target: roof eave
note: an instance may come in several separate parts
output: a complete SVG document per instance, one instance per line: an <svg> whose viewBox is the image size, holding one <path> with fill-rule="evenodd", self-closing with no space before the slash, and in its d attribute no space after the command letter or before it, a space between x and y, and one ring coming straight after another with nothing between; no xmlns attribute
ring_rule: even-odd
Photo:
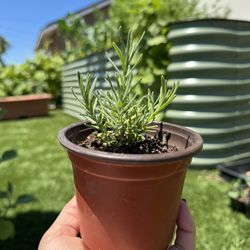
<svg viewBox="0 0 250 250"><path fill-rule="evenodd" d="M50 35L57 30L58 26L57 21L56 21L49 24L44 28L42 30L39 36L39 38L34 49L37 50L41 48L41 43L43 39ZM89 14L95 10L96 8L99 9L103 8L111 4L112 0L106 0L99 2L90 6L87 8L74 13L76 15L83 17Z"/></svg>

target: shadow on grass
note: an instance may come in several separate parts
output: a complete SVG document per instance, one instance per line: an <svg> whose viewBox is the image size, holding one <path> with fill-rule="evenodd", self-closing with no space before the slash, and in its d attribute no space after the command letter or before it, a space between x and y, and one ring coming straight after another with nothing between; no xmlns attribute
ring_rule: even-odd
<svg viewBox="0 0 250 250"><path fill-rule="evenodd" d="M0 241L0 250L34 250L38 248L38 245L42 236L45 232L51 225L57 217L58 213L54 212L48 212L33 211L25 213L19 214L12 220L15 225L16 234L14 238L3 241Z"/></svg>
<svg viewBox="0 0 250 250"><path fill-rule="evenodd" d="M0 163L4 162L5 161L10 160L16 157L17 157L17 150L13 149L5 151L1 156L0 154Z"/></svg>

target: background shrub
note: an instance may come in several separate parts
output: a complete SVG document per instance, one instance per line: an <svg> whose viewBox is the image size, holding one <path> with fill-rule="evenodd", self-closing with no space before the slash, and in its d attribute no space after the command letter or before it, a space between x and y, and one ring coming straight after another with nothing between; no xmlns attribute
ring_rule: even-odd
<svg viewBox="0 0 250 250"><path fill-rule="evenodd" d="M11 65L4 67L2 66L0 69L0 97L22 95L36 93L42 93L44 92L52 94L54 102L59 105L61 101L61 92L60 88L61 76L61 67L64 62L60 55L49 55L42 52L36 53L34 58L26 60L23 64L17 65Z"/></svg>
<svg viewBox="0 0 250 250"><path fill-rule="evenodd" d="M87 25L84 20L71 14L67 18L59 21L59 28L65 39L65 50L62 57L68 62L80 59L89 54L110 49L112 40L119 44L119 26L125 35L130 28L136 31L135 36L139 37L143 31L146 31L141 48L144 56L139 66L139 74L143 74L143 83L154 88L153 83L160 82L160 75L166 75L166 70L169 60L168 56L169 44L167 39L168 27L169 22L210 17L226 17L230 10L219 7L219 2L215 3L210 9L205 6L200 6L199 0L136 0L130 1L114 0L109 10L109 19L105 19L97 12L97 22L91 26Z"/></svg>

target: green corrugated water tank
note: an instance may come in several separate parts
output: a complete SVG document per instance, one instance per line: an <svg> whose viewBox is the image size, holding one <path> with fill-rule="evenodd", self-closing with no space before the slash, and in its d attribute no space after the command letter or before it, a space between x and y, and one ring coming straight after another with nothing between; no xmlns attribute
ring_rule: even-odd
<svg viewBox="0 0 250 250"><path fill-rule="evenodd" d="M168 121L187 126L200 133L204 139L204 149L193 161L194 166L200 168L215 167L217 164L240 159L250 157L250 22L233 20L210 19L184 22L174 23L169 26L169 33L168 37L171 44L170 55L170 63L168 69L168 78L172 81L179 81L180 85L178 92L177 97L167 113L167 117Z"/></svg>
<svg viewBox="0 0 250 250"><path fill-rule="evenodd" d="M75 88L74 89L78 97L81 97L80 92L78 85L78 80L77 73L79 72L83 74L83 80L85 81L87 73L91 73L94 79L96 76L98 79L97 83L97 87L104 89L108 86L107 85L104 79L106 71L108 71L111 78L114 74L114 70L111 64L108 60L104 52L99 53L95 53L88 56L80 60L75 61L65 65L62 70L62 93L63 111L66 113L79 119L84 119L81 115L83 110L81 105L76 99L72 93L71 88ZM115 61L118 66L120 65L117 57L112 50L108 52L113 61Z"/></svg>

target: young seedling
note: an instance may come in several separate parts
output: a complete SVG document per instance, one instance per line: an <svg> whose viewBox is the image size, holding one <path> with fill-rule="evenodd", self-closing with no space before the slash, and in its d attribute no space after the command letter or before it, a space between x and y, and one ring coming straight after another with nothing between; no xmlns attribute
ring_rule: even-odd
<svg viewBox="0 0 250 250"><path fill-rule="evenodd" d="M147 153L157 153L156 150L149 150L149 148L142 145L146 143L152 144L156 140L145 135L155 127L151 123L156 120L158 115L172 102L176 95L178 84L174 83L172 88L168 89L166 81L162 75L159 94L156 99L153 92L149 90L146 96L141 96L135 93L135 89L140 84L142 79L138 79L136 68L140 61L143 55L138 52L140 43L144 35L136 42L133 36L133 32L129 30L127 38L126 45L119 48L116 43L113 43L113 47L120 61L120 66L117 66L113 60L107 55L109 61L112 65L115 71L114 78L107 72L105 80L109 86L109 90L102 90L96 88L97 78L93 79L91 74L87 74L84 84L83 75L78 73L79 86L81 94L80 99L72 88L73 94L81 104L83 108L83 117L89 121L89 126L98 131L94 135L90 136L91 144L96 148L103 150L115 152L127 152L132 153L135 151ZM142 150L135 150L136 147L142 148Z"/></svg>

